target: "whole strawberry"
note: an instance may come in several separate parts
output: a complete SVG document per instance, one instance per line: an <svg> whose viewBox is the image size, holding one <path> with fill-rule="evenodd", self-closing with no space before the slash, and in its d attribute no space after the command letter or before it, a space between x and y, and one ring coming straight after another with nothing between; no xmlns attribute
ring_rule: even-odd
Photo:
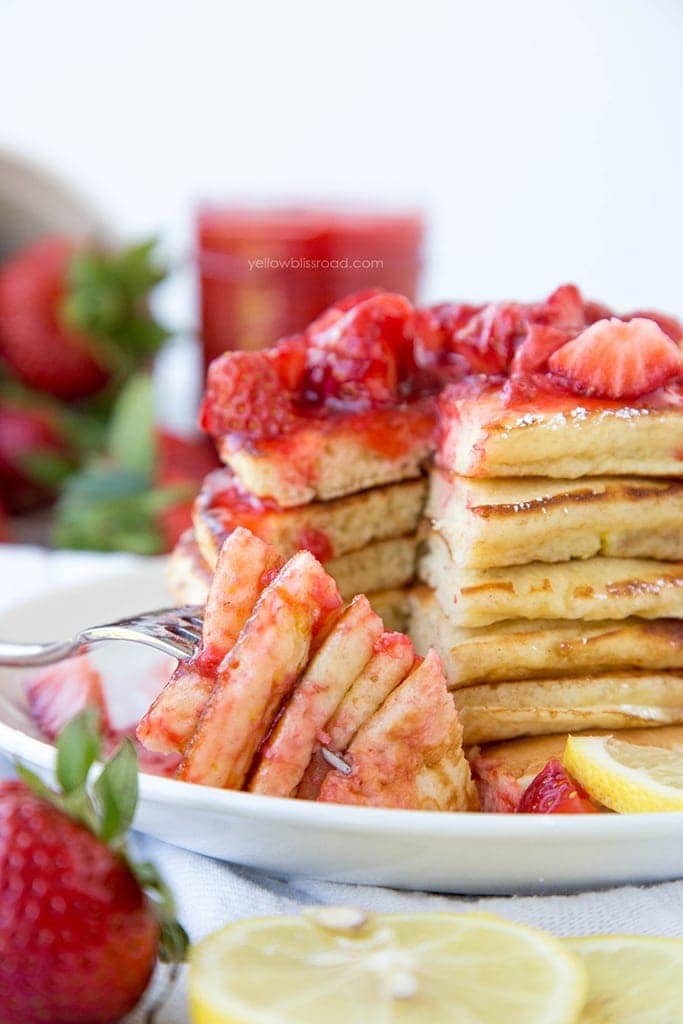
<svg viewBox="0 0 683 1024"><path fill-rule="evenodd" d="M147 305L148 291L163 278L163 271L152 261L152 243L135 246L118 253L108 253L59 237L47 237L17 252L0 269L0 355L22 384L66 400L79 399L100 392L112 378L124 376L155 351L168 334L151 318Z"/></svg>
<svg viewBox="0 0 683 1024"><path fill-rule="evenodd" d="M0 499L11 513L21 513L44 505L54 496L55 490L73 469L75 464L75 454L64 423L56 410L10 396L0 395Z"/></svg>
<svg viewBox="0 0 683 1024"><path fill-rule="evenodd" d="M137 1003L148 984L159 954L167 961L183 958L187 937L175 920L171 895L151 864L134 865L126 853L124 836L133 816L137 795L137 766L134 748L127 740L102 771L90 792L87 787L87 774L100 752L93 713L87 712L73 720L58 737L58 777L63 792L51 792L27 769L18 767L21 779L0 785L0 1024L107 1024L118 1020Z"/></svg>

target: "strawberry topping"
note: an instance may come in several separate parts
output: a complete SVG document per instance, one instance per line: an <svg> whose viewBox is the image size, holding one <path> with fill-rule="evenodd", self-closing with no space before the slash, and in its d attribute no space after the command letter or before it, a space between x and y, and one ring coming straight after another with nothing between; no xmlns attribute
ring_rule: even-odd
<svg viewBox="0 0 683 1024"><path fill-rule="evenodd" d="M214 361L209 369L200 419L202 428L214 436L231 435L256 441L271 438L287 432L296 424L297 416L292 399L292 391L298 387L305 368L306 344L301 335L280 342L275 348L256 352L228 352Z"/></svg>
<svg viewBox="0 0 683 1024"><path fill-rule="evenodd" d="M412 343L412 304L402 296L390 293L378 293L362 299L345 311L339 306L330 310L310 326L306 335L310 343L306 372L301 392L303 403L319 406L329 401L354 405L382 404L397 398L399 381L408 377L414 366Z"/></svg>
<svg viewBox="0 0 683 1024"><path fill-rule="evenodd" d="M420 366L448 368L449 374L442 374L443 380L456 380L468 374L525 373L546 369L548 356L586 326L583 298L575 285L562 285L543 302L528 304L508 302L493 303L480 307L444 303L418 312L416 316L416 359Z"/></svg>
<svg viewBox="0 0 683 1024"><path fill-rule="evenodd" d="M554 759L549 761L539 774L534 778L524 792L517 808L517 813L560 814L589 813L598 813L598 808L592 801L585 790L570 776L558 760Z"/></svg>
<svg viewBox="0 0 683 1024"><path fill-rule="evenodd" d="M272 349L255 352L227 352L210 366L201 419L203 428L216 437L227 437L232 444L253 444L296 432L313 418L330 420L343 413L374 415L377 409L405 408L405 403L438 395L445 387L478 377L545 378L545 388L561 393L617 399L647 395L680 374L679 353L672 341L681 335L681 327L673 318L654 313L618 321L605 321L606 307L584 300L577 287L569 283L558 288L546 299L536 303L499 302L480 306L444 302L415 310L405 297L375 289L355 294L332 305L301 334L281 341ZM614 324L620 325L620 341L614 340ZM605 335L605 322L613 325Z"/></svg>
<svg viewBox="0 0 683 1024"><path fill-rule="evenodd" d="M530 306L529 318L531 323L543 325L573 334L577 333L585 327L587 323L584 301L578 288L572 284L567 284L559 287L551 294L545 302Z"/></svg>
<svg viewBox="0 0 683 1024"><path fill-rule="evenodd" d="M658 312L657 311L637 311L622 315L623 320L630 321L636 318L644 318L654 321L661 329L666 334L675 342L679 345L683 340L683 326L679 320L672 316Z"/></svg>
<svg viewBox="0 0 683 1024"><path fill-rule="evenodd" d="M86 709L97 711L102 731L106 733L110 729L108 712L101 675L85 654L43 668L26 682L26 694L30 714L46 738L54 740L63 727L75 716Z"/></svg>
<svg viewBox="0 0 683 1024"><path fill-rule="evenodd" d="M546 369L549 357L569 340L569 336L566 331L553 327L533 324L528 327L526 336L517 349L511 363L510 371L513 376L532 373Z"/></svg>
<svg viewBox="0 0 683 1024"><path fill-rule="evenodd" d="M576 393L614 399L637 398L653 391L683 374L683 353L652 319L638 318L628 321L613 318L596 322L553 354L549 360L549 370Z"/></svg>

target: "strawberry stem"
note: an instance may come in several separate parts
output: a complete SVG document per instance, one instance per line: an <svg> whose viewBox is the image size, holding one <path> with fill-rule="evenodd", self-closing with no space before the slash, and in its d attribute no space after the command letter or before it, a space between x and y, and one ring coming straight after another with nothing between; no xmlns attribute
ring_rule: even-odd
<svg viewBox="0 0 683 1024"><path fill-rule="evenodd" d="M152 239L116 252L97 250L79 251L72 257L68 277L68 288L60 312L66 325L89 338L94 358L121 380L150 357L171 334L152 317L148 302L149 291L166 277L166 269L155 256L156 241Z"/></svg>

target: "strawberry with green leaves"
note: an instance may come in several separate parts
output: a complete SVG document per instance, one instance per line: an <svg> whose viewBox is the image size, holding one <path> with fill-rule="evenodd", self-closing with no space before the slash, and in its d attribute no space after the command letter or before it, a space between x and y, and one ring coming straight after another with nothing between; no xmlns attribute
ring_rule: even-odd
<svg viewBox="0 0 683 1024"><path fill-rule="evenodd" d="M71 439L66 417L57 409L42 401L32 402L13 388L8 394L0 394L0 500L10 512L20 513L40 507L50 501L56 490L76 466L76 449Z"/></svg>
<svg viewBox="0 0 683 1024"><path fill-rule="evenodd" d="M154 261L152 241L117 252L109 252L60 237L47 237L17 252L0 267L0 355L17 379L30 388L67 400L81 399L96 394L112 381L124 379L133 369L148 360L168 335L151 316L147 301L150 290L164 277L164 270Z"/></svg>
<svg viewBox="0 0 683 1024"><path fill-rule="evenodd" d="M133 862L126 846L126 833L132 823L137 799L137 761L134 746L126 740L90 787L88 773L101 754L96 715L87 711L69 722L57 740L57 777L61 792L53 791L25 767L18 766L19 780L0 784L0 1024L113 1024L136 1005L148 984L157 961L180 962L184 957L188 938L177 920L170 891L152 864Z"/></svg>
<svg viewBox="0 0 683 1024"><path fill-rule="evenodd" d="M101 550L126 550L141 554L159 554L171 549L182 532L190 526L192 504L205 476L219 465L213 446L204 438L181 438L155 426L152 380L148 374L138 374L131 378L118 396L109 422L102 454L69 479L62 493L56 511L54 538L57 546Z"/></svg>

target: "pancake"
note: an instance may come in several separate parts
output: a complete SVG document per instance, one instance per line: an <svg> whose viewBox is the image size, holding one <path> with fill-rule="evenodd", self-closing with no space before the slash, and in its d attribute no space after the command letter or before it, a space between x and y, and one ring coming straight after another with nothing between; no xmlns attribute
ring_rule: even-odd
<svg viewBox="0 0 683 1024"><path fill-rule="evenodd" d="M360 594L345 610L335 623L306 669L280 713L277 721L259 750L252 766L247 787L250 792L282 797L293 796L316 749L318 737L359 675L371 659L375 645L384 631L381 619L373 612L366 598Z"/></svg>
<svg viewBox="0 0 683 1024"><path fill-rule="evenodd" d="M325 502L320 501L293 508L282 508L274 500L261 500L243 491L232 471L226 468L207 475L194 505L193 516L195 536L205 561L213 568L225 537L238 526L245 526L262 539L270 543L287 559L300 549L307 549L324 562L360 549L375 541L401 537L416 532L425 497L426 482L424 478L386 485Z"/></svg>
<svg viewBox="0 0 683 1024"><path fill-rule="evenodd" d="M546 479L483 479L458 476L436 469L431 472L429 494L425 512L435 528L447 539L455 563L460 567L480 569L529 563L533 561L552 562L603 555L608 557L683 560L683 480L612 477L586 478L578 481Z"/></svg>
<svg viewBox="0 0 683 1024"><path fill-rule="evenodd" d="M465 476L573 478L604 475L683 476L683 403L680 383L658 391L656 404L648 406L648 396L631 402L581 397L532 378L518 382L498 383L491 381L471 387L452 386L440 397L441 439L436 461L443 468Z"/></svg>
<svg viewBox="0 0 683 1024"><path fill-rule="evenodd" d="M203 605L206 601L213 573L201 555L192 530L186 530L179 539L169 557L167 572L167 584L173 600L178 605L190 604Z"/></svg>
<svg viewBox="0 0 683 1024"><path fill-rule="evenodd" d="M481 810L491 812L515 812L527 786L551 759L562 760L568 734L561 733L555 735L524 738L472 748L467 754L480 798ZM658 747L683 751L683 725L629 729L619 732L620 741L641 745ZM589 735L610 735L606 730L588 730Z"/></svg>
<svg viewBox="0 0 683 1024"><path fill-rule="evenodd" d="M273 575L282 568L284 561L275 549L243 528L236 528L225 542L209 586L204 610L201 641L189 660L180 660L171 677L141 719L136 730L137 737L148 749L161 753L183 753L213 692L216 667L233 647L250 617L263 590Z"/></svg>
<svg viewBox="0 0 683 1024"><path fill-rule="evenodd" d="M387 630L392 631L405 632L407 625L409 587L372 591L366 595L373 609L382 619Z"/></svg>
<svg viewBox="0 0 683 1024"><path fill-rule="evenodd" d="M356 594L403 587L414 579L417 545L416 534L405 537L374 542L359 550L324 562L324 566L337 583L344 598L348 599Z"/></svg>
<svg viewBox="0 0 683 1024"><path fill-rule="evenodd" d="M343 756L353 768L349 775L330 769L321 785L318 801L411 809L463 811L477 809L476 793L462 745L462 732L457 714L448 695L438 657L432 651L389 695L379 709L361 726Z"/></svg>
<svg viewBox="0 0 683 1024"><path fill-rule="evenodd" d="M471 686L454 691L453 696L463 726L466 745L488 743L517 737L597 729L616 730L642 726L683 724L683 673L666 673L630 673L572 678L509 682Z"/></svg>
<svg viewBox="0 0 683 1024"><path fill-rule="evenodd" d="M327 500L390 483L419 477L434 448L435 410L433 400L393 408L377 409L316 420L292 433L236 448L229 436L216 438L220 459L234 471L244 490L260 498L272 498L282 507L300 506L315 500Z"/></svg>
<svg viewBox="0 0 683 1024"><path fill-rule="evenodd" d="M416 535L394 538L370 544L360 550L323 562L325 568L336 581L345 600L359 593L378 593L377 600L383 602L397 621L404 621L406 595L402 589L413 580L417 543ZM202 557L197 543L191 531L186 531L172 552L169 560L168 577L170 590L177 603L204 604L212 574L210 569Z"/></svg>
<svg viewBox="0 0 683 1024"><path fill-rule="evenodd" d="M310 657L335 624L342 610L342 599L334 582L310 552L298 552L263 589L235 644L218 665L213 688L186 748L176 776L184 781L240 790L245 783L254 755L269 733L281 709L293 690Z"/></svg>
<svg viewBox="0 0 683 1024"><path fill-rule="evenodd" d="M683 669L683 619L647 620L633 617L621 620L586 622L579 620L509 620L478 628L459 628L444 614L432 590L424 586L412 588L409 598L409 633L418 654L425 654L431 645L441 657L449 687L453 689L474 683L599 673L610 671Z"/></svg>
<svg viewBox="0 0 683 1024"><path fill-rule="evenodd" d="M186 530L171 553L168 564L167 579L170 593L176 604L205 604L212 577L211 571L201 555L199 548L191 530ZM404 631L408 618L408 587L400 586L371 590L366 596L388 630ZM398 552L398 572L408 573L409 555L410 550L411 578L414 559L414 546L397 543L393 550ZM348 574L345 564L342 560L340 575ZM387 576L396 571L396 567L389 566ZM357 565L365 555L358 554Z"/></svg>
<svg viewBox="0 0 683 1024"><path fill-rule="evenodd" d="M373 655L344 695L332 717L325 723L323 734L327 748L342 754L347 748L360 728L371 718L388 696L412 669L415 659L415 653L409 639L401 633L385 631L375 643ZM316 799L323 781L331 768L318 748L313 754L297 790L297 797L305 799Z"/></svg>
<svg viewBox="0 0 683 1024"><path fill-rule="evenodd" d="M456 626L479 627L507 619L583 619L596 621L637 616L650 619L664 617L683 618L683 563L636 559L621 559L601 557L550 564L535 562L527 565L481 570L461 570L454 565L449 547L442 535L431 529L425 536L425 553L419 561L419 576L435 590L438 601L451 622Z"/></svg>

